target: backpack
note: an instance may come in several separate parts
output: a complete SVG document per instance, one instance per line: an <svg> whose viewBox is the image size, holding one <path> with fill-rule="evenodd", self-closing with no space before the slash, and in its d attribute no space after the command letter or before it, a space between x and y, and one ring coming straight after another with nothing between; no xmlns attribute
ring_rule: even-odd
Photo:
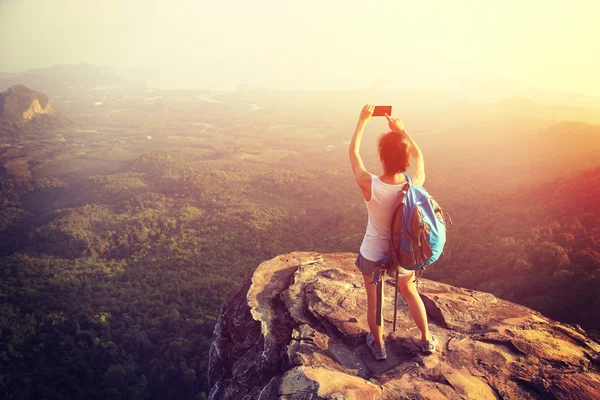
<svg viewBox="0 0 600 400"><path fill-rule="evenodd" d="M392 216L389 238L389 248L388 253L394 266L399 265L408 270L423 270L438 259L442 255L446 239L446 223L444 217L444 211L422 185L414 185L410 174L404 173L408 183L408 188L401 191L401 198ZM398 246L398 238L394 238L394 228L400 218L401 231ZM450 223L452 222L450 217L447 213Z"/></svg>
<svg viewBox="0 0 600 400"><path fill-rule="evenodd" d="M451 216L444 211L422 185L414 185L410 175L405 172L408 187L399 192L399 202L392 215L391 226L389 236L389 245L387 257L379 261L381 267L375 270L373 283L377 283L377 311L376 320L378 325L382 325L382 313L383 283L381 277L385 272L383 270L396 270L394 321L393 331L395 332L396 322L398 286L398 267L416 271L417 287L419 278L423 273L425 268L441 257L446 240L446 224L444 213L448 216L448 221L452 224ZM400 223L400 238L394 236L395 227Z"/></svg>

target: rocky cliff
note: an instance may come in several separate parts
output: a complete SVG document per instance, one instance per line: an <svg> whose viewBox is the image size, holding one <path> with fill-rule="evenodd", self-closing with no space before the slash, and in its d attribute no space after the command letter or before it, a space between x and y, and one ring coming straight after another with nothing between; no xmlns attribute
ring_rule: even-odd
<svg viewBox="0 0 600 400"><path fill-rule="evenodd" d="M223 307L215 329L209 359L210 399L552 399L598 399L600 395L599 343L578 327L557 322L525 307L499 299L490 294L451 286L424 279L421 294L427 309L431 328L441 340L436 353L427 357L419 351L420 334L410 317L404 300L399 293L397 331L392 333L394 286L389 277L386 284L384 314L387 361L376 361L364 341L369 328L366 319L366 294L362 276L354 266L355 254L291 253L263 262Z"/></svg>
<svg viewBox="0 0 600 400"><path fill-rule="evenodd" d="M23 130L35 117L54 113L48 97L43 93L32 90L22 85L14 85L4 92L0 92L0 135L17 136L21 134ZM47 124L53 126L57 123Z"/></svg>
<svg viewBox="0 0 600 400"><path fill-rule="evenodd" d="M26 110L21 113L22 118L24 122L30 121L34 116L42 114L48 114L53 112L52 107L48 104L43 108L38 98L34 98L29 106Z"/></svg>

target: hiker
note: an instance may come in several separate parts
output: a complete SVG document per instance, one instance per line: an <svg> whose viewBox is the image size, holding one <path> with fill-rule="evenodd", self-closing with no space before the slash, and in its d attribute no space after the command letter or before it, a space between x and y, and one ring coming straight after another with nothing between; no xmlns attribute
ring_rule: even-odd
<svg viewBox="0 0 600 400"><path fill-rule="evenodd" d="M388 237L390 229L390 223L394 209L398 203L399 191L408 183L404 173L413 162L415 171L411 175L414 185L422 185L425 179L423 155L420 149L405 130L401 120L385 115L391 131L381 135L378 142L378 153L384 173L379 176L368 173L359 154L360 143L365 125L371 120L375 106L369 103L363 107L350 144L349 153L352 169L363 196L368 212L368 222L365 235L355 264L363 275L367 292L368 308L367 316L370 332L367 336L367 344L379 361L387 358L383 336L383 327L376 324L377 302L377 285L372 283L373 274L379 263L385 256L389 246ZM410 314L421 332L422 352L430 354L434 352L438 342L436 335L429 330L425 307L415 284L415 272L399 267L398 282L399 288L407 303Z"/></svg>

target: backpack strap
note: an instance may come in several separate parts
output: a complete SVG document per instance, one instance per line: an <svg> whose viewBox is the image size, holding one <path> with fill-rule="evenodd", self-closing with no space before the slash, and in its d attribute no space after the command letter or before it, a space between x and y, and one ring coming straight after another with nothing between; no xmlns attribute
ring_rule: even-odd
<svg viewBox="0 0 600 400"><path fill-rule="evenodd" d="M397 331L396 330L397 306L398 288L398 277L399 273L398 268L400 264L396 254L396 247L394 241L394 228L397 217L401 214L405 204L405 200L407 189L403 189L399 192L401 199L393 212L389 236L389 252L392 264L395 269L396 275L395 284L394 311L393 332ZM400 246L400 243L397 245Z"/></svg>
<svg viewBox="0 0 600 400"><path fill-rule="evenodd" d="M391 226L389 234L389 246L388 251L390 255L391 260L393 264L398 264L398 260L395 253L396 244L394 242L394 232L395 222L399 214L400 216L404 205L404 198L396 207L393 213L392 217Z"/></svg>
<svg viewBox="0 0 600 400"><path fill-rule="evenodd" d="M405 204L406 198L407 189L405 188L398 192L400 196L400 200L393 213L392 216L390 231L389 236L391 246L390 247L390 252L394 247L394 236L393 236L396 219L403 208Z"/></svg>
<svg viewBox="0 0 600 400"><path fill-rule="evenodd" d="M413 184L412 178L408 172L404 172L404 174L410 186L414 185Z"/></svg>

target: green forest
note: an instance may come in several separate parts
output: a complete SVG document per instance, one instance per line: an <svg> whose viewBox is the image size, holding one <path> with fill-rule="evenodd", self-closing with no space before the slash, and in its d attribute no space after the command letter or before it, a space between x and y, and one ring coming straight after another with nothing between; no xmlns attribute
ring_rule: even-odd
<svg viewBox="0 0 600 400"><path fill-rule="evenodd" d="M79 146L36 142L0 149L0 275L0 397L10 399L204 399L207 393L207 360L213 329L223 303L251 275L260 262L290 251L358 252L366 224L367 212L343 148L324 151L318 137L308 143L274 132L258 138L245 131L220 135L214 131L187 136L213 138L196 144L170 145L155 140L170 133L168 124L152 131L153 140L138 136L125 145L97 142L100 133L87 139L90 149L85 155ZM558 175L541 161L536 165L548 174L518 174L515 169L492 167L464 167L471 144L443 158L432 138L423 147L428 167L427 189L452 216L445 256L425 271L424 278L482 291L533 308L554 319L581 326L590 334L600 334L600 296L600 167L580 167ZM103 137L121 138L129 128L119 125ZM370 166L376 166L374 155L364 157Z"/></svg>

